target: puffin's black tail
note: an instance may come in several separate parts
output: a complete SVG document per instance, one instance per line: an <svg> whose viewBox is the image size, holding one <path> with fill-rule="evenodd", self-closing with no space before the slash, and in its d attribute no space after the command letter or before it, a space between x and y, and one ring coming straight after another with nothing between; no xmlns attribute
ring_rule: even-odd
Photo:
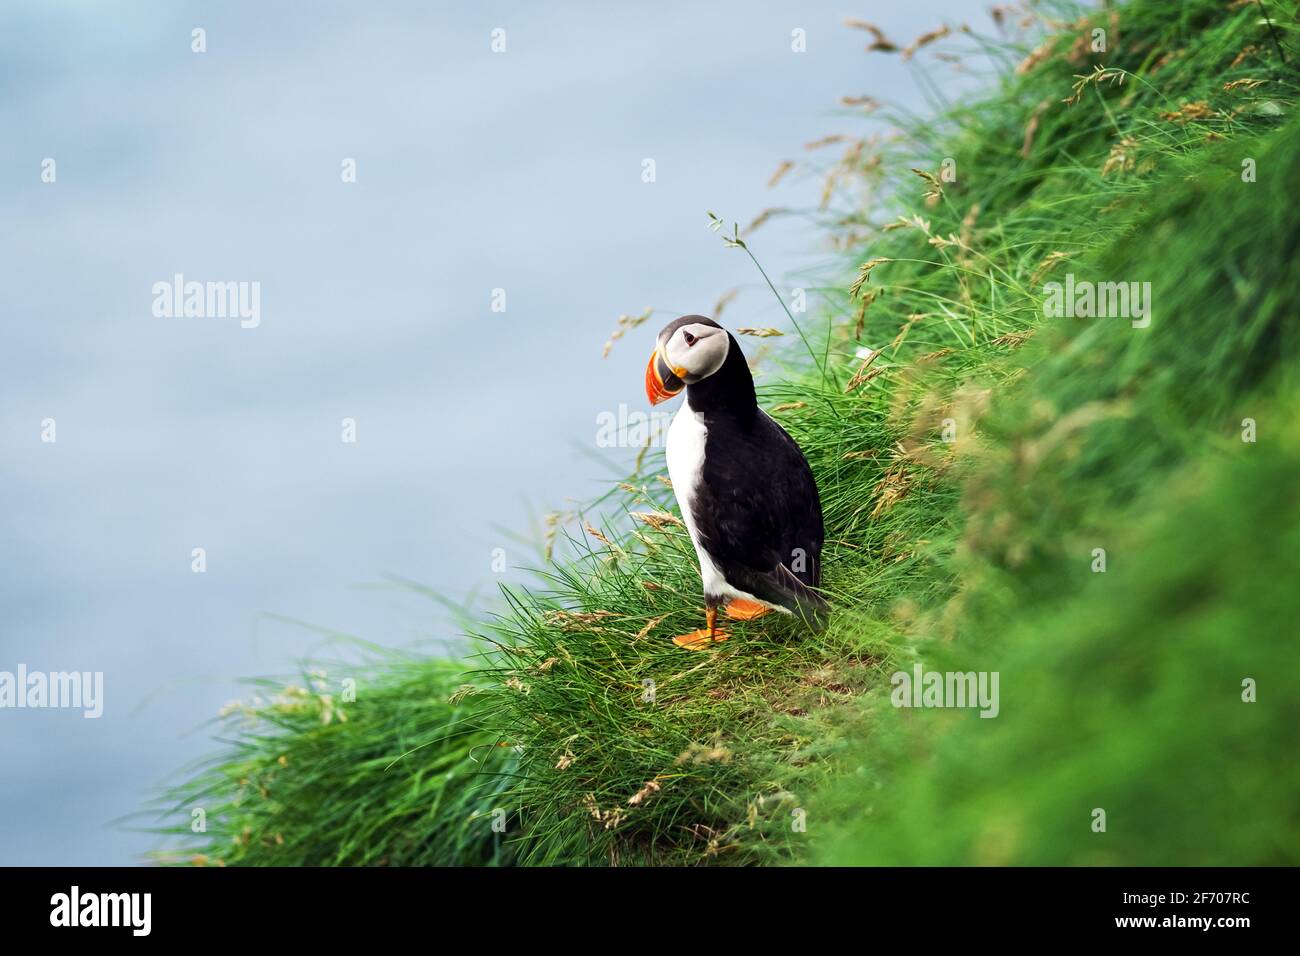
<svg viewBox="0 0 1300 956"><path fill-rule="evenodd" d="M783 564L780 564L769 577L772 584L784 599L780 602L816 631L820 631L825 628L830 612L830 604L819 591L807 585Z"/></svg>

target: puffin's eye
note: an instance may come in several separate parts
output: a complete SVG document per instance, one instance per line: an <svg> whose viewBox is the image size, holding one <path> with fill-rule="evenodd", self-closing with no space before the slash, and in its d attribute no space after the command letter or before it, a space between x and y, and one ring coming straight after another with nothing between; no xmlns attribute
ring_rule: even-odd
<svg viewBox="0 0 1300 956"><path fill-rule="evenodd" d="M687 330L683 329L683 336L689 348L697 342L697 337L693 335Z"/></svg>

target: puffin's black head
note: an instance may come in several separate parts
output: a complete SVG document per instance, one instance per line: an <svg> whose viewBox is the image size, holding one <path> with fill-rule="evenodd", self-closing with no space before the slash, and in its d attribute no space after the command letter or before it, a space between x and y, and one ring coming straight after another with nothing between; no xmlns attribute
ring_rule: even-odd
<svg viewBox="0 0 1300 956"><path fill-rule="evenodd" d="M659 334L656 347L647 366L645 383L647 396L652 406L675 396L687 385L696 384L718 371L724 364L731 346L731 336L717 323L701 315L687 315L670 322Z"/></svg>

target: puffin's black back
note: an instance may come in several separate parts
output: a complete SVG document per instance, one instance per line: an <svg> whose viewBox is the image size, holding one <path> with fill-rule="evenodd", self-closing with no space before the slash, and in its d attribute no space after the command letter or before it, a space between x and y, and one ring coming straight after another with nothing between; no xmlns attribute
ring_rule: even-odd
<svg viewBox="0 0 1300 956"><path fill-rule="evenodd" d="M816 485L805 457L793 439L757 405L752 376L736 340L730 336L729 354L719 371L686 389L691 409L703 417L707 435L701 478L692 509L701 542L722 574L732 586L785 608L817 614L826 609L825 600L812 589L820 585L820 553L824 538L823 519Z"/></svg>

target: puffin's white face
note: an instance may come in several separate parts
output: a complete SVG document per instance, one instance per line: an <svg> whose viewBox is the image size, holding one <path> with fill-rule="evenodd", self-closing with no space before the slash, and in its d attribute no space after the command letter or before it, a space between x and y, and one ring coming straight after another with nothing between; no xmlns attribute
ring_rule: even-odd
<svg viewBox="0 0 1300 956"><path fill-rule="evenodd" d="M651 404L657 404L677 394L687 385L697 383L718 371L726 360L730 345L730 338L725 330L711 323L684 321L680 319L671 324L660 333L656 349L650 359L646 375L646 392Z"/></svg>

